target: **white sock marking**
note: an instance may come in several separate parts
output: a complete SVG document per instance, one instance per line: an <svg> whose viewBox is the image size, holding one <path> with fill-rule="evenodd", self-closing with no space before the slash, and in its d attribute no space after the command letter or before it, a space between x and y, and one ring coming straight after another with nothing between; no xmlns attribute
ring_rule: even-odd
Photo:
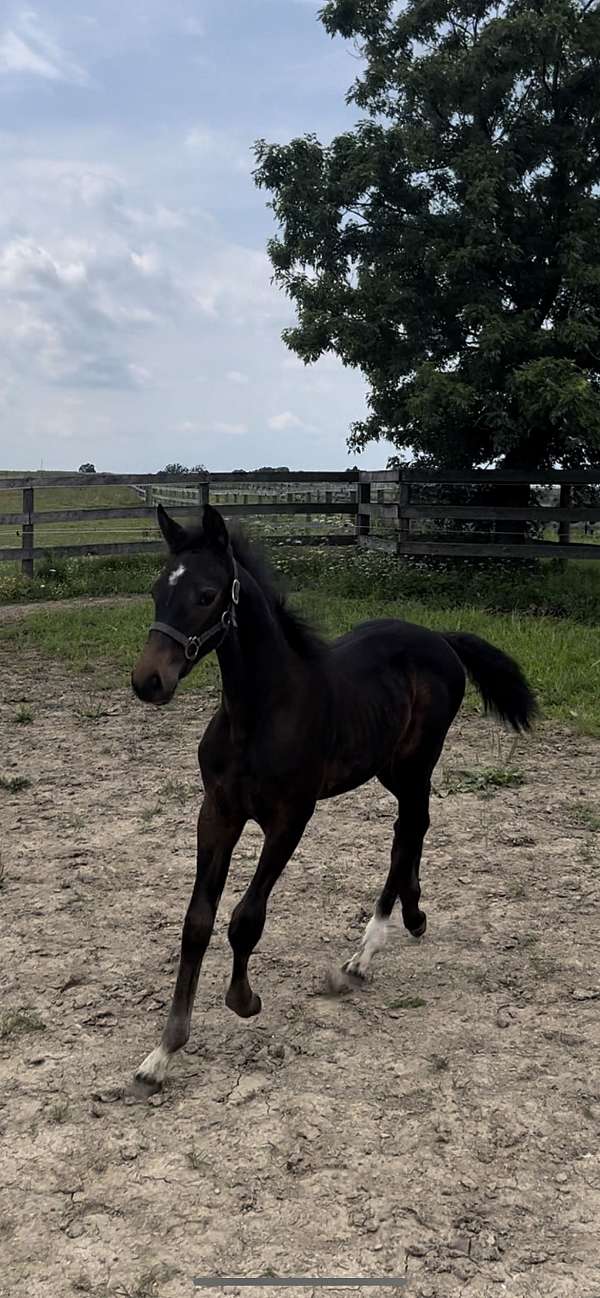
<svg viewBox="0 0 600 1298"><path fill-rule="evenodd" d="M345 966L347 971L361 976L365 975L376 952L382 949L385 944L390 923L390 918L384 919L374 914L369 921L365 929L360 946Z"/></svg>
<svg viewBox="0 0 600 1298"><path fill-rule="evenodd" d="M170 586L175 586L179 579L185 572L185 567L183 564L179 564L177 568L170 573L168 580Z"/></svg>
<svg viewBox="0 0 600 1298"><path fill-rule="evenodd" d="M160 1083L164 1082L172 1057L161 1044L145 1058L137 1071L137 1076Z"/></svg>

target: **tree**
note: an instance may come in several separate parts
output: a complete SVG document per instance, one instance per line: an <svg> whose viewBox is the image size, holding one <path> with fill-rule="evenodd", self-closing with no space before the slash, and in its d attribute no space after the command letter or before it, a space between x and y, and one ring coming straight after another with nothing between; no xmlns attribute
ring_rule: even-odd
<svg viewBox="0 0 600 1298"><path fill-rule="evenodd" d="M96 470L94 464L90 462L84 463L79 466L78 472L88 474L95 474Z"/></svg>
<svg viewBox="0 0 600 1298"><path fill-rule="evenodd" d="M183 465L178 462L174 462L166 465L163 469L159 471L162 475L173 477L184 477L188 476L201 477L208 476L208 471L206 467L200 464L189 467Z"/></svg>
<svg viewBox="0 0 600 1298"><path fill-rule="evenodd" d="M495 4L480 0L329 0L319 15L327 32L359 43L364 68L348 95L363 115L355 127L324 146L311 134L283 146L258 141L256 182L267 190L281 231L268 245L276 279L297 307L297 324L283 333L288 346L308 364L329 350L364 372L369 384L368 417L352 426L348 444L356 450L385 437L426 463L463 467L499 462L507 467L581 466L600 458L600 135L600 11L596 0L508 0Z"/></svg>

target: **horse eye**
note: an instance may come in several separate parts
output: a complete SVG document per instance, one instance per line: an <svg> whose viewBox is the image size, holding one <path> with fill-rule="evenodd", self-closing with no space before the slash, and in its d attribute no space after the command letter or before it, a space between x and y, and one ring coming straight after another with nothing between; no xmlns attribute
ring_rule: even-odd
<svg viewBox="0 0 600 1298"><path fill-rule="evenodd" d="M215 597L216 592L209 590L205 590L200 592L198 598L198 603L202 606L207 606L212 603Z"/></svg>

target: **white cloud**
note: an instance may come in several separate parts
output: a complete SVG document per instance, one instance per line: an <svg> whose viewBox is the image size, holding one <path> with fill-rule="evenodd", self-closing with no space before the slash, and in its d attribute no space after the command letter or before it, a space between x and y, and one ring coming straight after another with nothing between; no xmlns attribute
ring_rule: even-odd
<svg viewBox="0 0 600 1298"><path fill-rule="evenodd" d="M61 47L40 24L37 14L25 9L20 14L14 27L5 29L0 35L0 72L7 74L23 74L40 77L52 81L66 81L82 85L87 83L87 74Z"/></svg>
<svg viewBox="0 0 600 1298"><path fill-rule="evenodd" d="M305 427L303 420L290 411L285 411L281 413L273 416L268 419L268 426L271 430L281 432Z"/></svg>
<svg viewBox="0 0 600 1298"><path fill-rule="evenodd" d="M231 422L221 421L217 420L212 426L215 432L228 436L242 436L248 434L248 428L246 424L242 422Z"/></svg>
<svg viewBox="0 0 600 1298"><path fill-rule="evenodd" d="M252 142L246 138L243 143L238 136L199 123L189 129L184 138L185 148L198 158L210 163L218 169L233 170L242 174L249 174L253 165L253 155Z"/></svg>
<svg viewBox="0 0 600 1298"><path fill-rule="evenodd" d="M266 253L233 243L217 249L207 260L206 268L201 272L192 288L194 299L201 311L212 317L221 317L239 325L245 325L251 317L255 322L273 320L284 322L290 319L290 308L282 294L271 284L272 268Z"/></svg>
<svg viewBox="0 0 600 1298"><path fill-rule="evenodd" d="M248 375L238 370L230 370L226 372L225 377L228 382L237 385L245 385L249 382Z"/></svg>

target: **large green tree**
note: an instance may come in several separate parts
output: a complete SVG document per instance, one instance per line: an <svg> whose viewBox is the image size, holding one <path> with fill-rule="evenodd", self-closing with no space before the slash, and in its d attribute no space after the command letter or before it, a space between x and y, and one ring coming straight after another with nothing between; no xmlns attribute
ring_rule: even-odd
<svg viewBox="0 0 600 1298"><path fill-rule="evenodd" d="M256 179L269 193L280 233L268 245L276 279L295 304L298 322L283 335L289 347L308 363L330 350L365 374L369 387L369 414L351 428L349 443L354 449L384 437L430 462L463 467L499 461L508 467L581 466L600 459L600 74L600 7L596 0L542 0L499 3L435 0L328 0L319 16L328 34L353 40L362 54L361 72L348 97L362 114L355 127L323 146L313 134L284 145L258 142Z"/></svg>

